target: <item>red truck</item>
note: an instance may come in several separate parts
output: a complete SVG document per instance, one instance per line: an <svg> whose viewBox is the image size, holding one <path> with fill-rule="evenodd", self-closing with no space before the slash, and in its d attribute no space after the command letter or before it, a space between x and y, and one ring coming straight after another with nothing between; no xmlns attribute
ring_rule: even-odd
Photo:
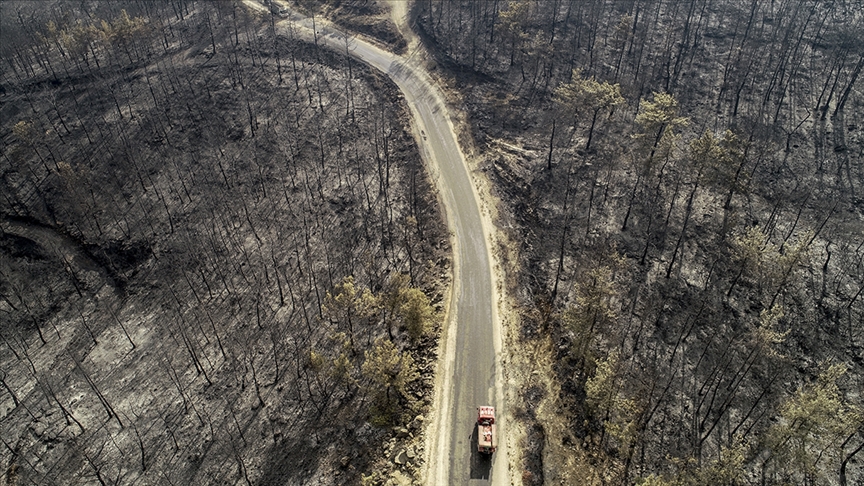
<svg viewBox="0 0 864 486"><path fill-rule="evenodd" d="M477 428L478 452L485 454L490 454L496 451L498 438L495 423L495 409L491 406L479 406L478 411Z"/></svg>

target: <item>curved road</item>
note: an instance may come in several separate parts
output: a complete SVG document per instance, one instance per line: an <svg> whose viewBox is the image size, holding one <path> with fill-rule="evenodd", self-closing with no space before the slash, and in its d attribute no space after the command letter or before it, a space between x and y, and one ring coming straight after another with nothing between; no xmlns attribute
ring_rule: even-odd
<svg viewBox="0 0 864 486"><path fill-rule="evenodd" d="M504 430L503 377L497 356L501 355L501 334L496 315L496 296L491 267L491 259L484 220L481 214L478 195L471 181L468 166L457 142L456 135L440 91L429 77L419 60L395 55L357 37L349 37L348 46L353 56L388 75L400 88L412 112L414 127L422 153L441 194L454 244L454 281L446 323L441 343L434 410L428 428L424 484L492 484L500 486L509 484L506 441L500 439L498 452L490 459L477 454L473 436L477 405L496 405L499 430ZM315 42L345 53L346 35L329 24L317 18ZM313 25L312 19L295 16L291 19L302 37L311 38Z"/></svg>

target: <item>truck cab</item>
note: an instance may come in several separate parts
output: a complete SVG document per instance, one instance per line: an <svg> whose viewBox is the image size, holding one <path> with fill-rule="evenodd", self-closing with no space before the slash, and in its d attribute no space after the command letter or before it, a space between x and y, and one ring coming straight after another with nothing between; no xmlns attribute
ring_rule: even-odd
<svg viewBox="0 0 864 486"><path fill-rule="evenodd" d="M495 409L491 406L478 406L477 430L478 452L485 454L492 454L497 448L497 433L495 423Z"/></svg>
<svg viewBox="0 0 864 486"><path fill-rule="evenodd" d="M277 15L283 18L287 18L289 14L288 8L278 4L274 2L269 2L270 10L272 14Z"/></svg>

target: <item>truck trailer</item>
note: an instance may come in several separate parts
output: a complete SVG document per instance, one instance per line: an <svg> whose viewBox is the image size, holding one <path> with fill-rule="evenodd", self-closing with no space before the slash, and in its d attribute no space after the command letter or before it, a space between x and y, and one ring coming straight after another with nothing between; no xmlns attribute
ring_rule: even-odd
<svg viewBox="0 0 864 486"><path fill-rule="evenodd" d="M497 448L497 440L498 440L495 422L495 409L491 406L479 406L478 410L477 428L478 452L484 454L492 454Z"/></svg>

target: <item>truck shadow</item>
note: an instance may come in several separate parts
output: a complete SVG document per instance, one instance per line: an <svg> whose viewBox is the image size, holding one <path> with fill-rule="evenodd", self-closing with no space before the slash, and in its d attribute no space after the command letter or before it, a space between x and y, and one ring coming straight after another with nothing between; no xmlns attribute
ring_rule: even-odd
<svg viewBox="0 0 864 486"><path fill-rule="evenodd" d="M492 454L483 454L477 451L478 437L478 430L476 424L474 424L470 445L471 454L470 467L470 479L488 480L490 477L492 466Z"/></svg>

